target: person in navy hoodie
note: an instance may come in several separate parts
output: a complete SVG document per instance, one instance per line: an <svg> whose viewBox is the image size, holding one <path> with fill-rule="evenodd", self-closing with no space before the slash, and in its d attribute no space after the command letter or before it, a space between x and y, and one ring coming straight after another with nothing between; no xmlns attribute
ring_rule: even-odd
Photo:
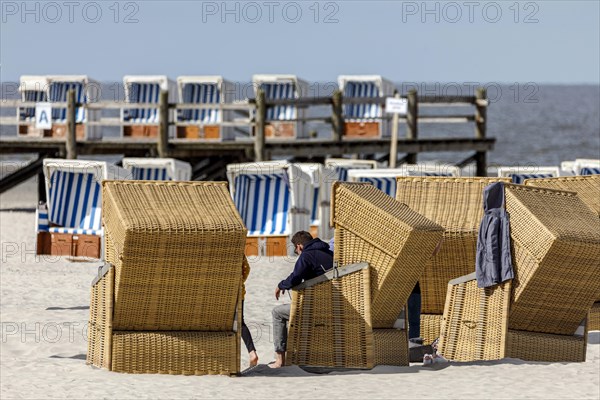
<svg viewBox="0 0 600 400"><path fill-rule="evenodd" d="M299 231L294 234L291 240L294 247L294 252L299 256L295 264L293 272L285 279L279 282L275 290L275 296L277 300L286 291L306 280L314 278L333 268L333 252L329 249L329 245L318 238L313 239L310 233L305 231ZM290 314L290 304L283 304L273 308L272 312L273 320L274 344L276 355L276 361L269 365L274 368L282 367L285 363L285 354L287 343L287 324Z"/></svg>

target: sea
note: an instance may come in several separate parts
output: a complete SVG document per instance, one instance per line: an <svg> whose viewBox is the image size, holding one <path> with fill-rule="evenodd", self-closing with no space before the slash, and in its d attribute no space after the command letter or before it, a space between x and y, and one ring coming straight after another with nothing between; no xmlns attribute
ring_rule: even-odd
<svg viewBox="0 0 600 400"><path fill-rule="evenodd" d="M522 166L526 165L549 166L559 166L561 162L578 158L600 158L600 85L558 85L527 83L487 85L489 104L487 115L487 137L496 138L495 148L488 154L488 165L493 166ZM420 123L418 127L419 138L475 137L474 123L460 124L442 124ZM427 83L417 86L419 93L431 95L455 94L470 95L474 88L456 85ZM418 161L436 161L446 163L456 163L468 157L468 152L437 153L419 153ZM472 113L473 107L458 108L438 107L421 107L419 111L421 116L432 114ZM101 96L103 100L123 99L119 83L103 83ZM318 137L325 138L331 135L330 126L309 122L307 129L315 132ZM19 94L14 87L3 82L1 98L18 98ZM333 89L331 84L321 83L311 86L318 95L329 95ZM16 127L3 124L0 128L0 137L16 136ZM11 155L3 154L0 160L5 161L30 159L34 155ZM105 128L104 137L118 137L118 128ZM326 108L316 108L312 112L312 116L327 115L330 111ZM14 109L2 106L1 116L9 116L17 113ZM401 123L399 131L400 138L406 133L405 126ZM399 82L398 88L408 87ZM247 85L245 90L242 94L248 93Z"/></svg>

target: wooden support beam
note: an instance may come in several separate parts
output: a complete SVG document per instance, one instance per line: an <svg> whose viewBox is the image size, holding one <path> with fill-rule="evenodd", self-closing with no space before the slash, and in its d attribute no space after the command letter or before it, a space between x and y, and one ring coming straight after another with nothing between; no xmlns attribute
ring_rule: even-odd
<svg viewBox="0 0 600 400"><path fill-rule="evenodd" d="M478 88L476 91L476 96L475 133L476 139L484 139L486 136L487 112L487 94L485 88ZM477 176L487 176L487 154L486 150L481 152L477 152L476 157L476 172Z"/></svg>
<svg viewBox="0 0 600 400"><path fill-rule="evenodd" d="M75 92L74 88L67 91L67 122L66 145L66 159L77 159L76 127L76 113Z"/></svg>
<svg viewBox="0 0 600 400"><path fill-rule="evenodd" d="M160 92L159 103L159 134L157 140L157 144L158 156L162 158L169 156L169 146L168 142L169 138L169 115L168 92L164 90Z"/></svg>
<svg viewBox="0 0 600 400"><path fill-rule="evenodd" d="M256 100L256 123L255 127L254 148L254 160L257 162L265 161L265 137L266 115L266 104L265 93L263 89L259 89L257 93Z"/></svg>
<svg viewBox="0 0 600 400"><path fill-rule="evenodd" d="M416 140L418 136L418 95L416 90L413 89L408 92L407 97L407 116L406 114L407 129L406 140ZM405 158L407 163L411 164L415 164L417 161L417 153L410 152Z"/></svg>
<svg viewBox="0 0 600 400"><path fill-rule="evenodd" d="M343 95L341 90L337 90L333 93L332 100L332 115L331 119L333 136L333 140L338 142L342 140L344 133L345 125L343 115Z"/></svg>

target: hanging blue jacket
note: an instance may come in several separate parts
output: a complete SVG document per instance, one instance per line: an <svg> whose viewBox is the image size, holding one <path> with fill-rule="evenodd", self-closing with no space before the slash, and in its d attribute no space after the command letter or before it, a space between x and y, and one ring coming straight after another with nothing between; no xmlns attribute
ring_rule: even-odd
<svg viewBox="0 0 600 400"><path fill-rule="evenodd" d="M279 289L288 290L304 281L321 275L328 270L333 268L333 253L329 249L329 245L316 237L304 245L303 250L296 262L293 271L286 279L281 281L278 285Z"/></svg>
<svg viewBox="0 0 600 400"><path fill-rule="evenodd" d="M476 260L476 271L477 286L481 288L493 286L514 278L510 243L510 229L509 216L504 206L504 185L501 181L486 186L483 193L484 215L481 222L477 243Z"/></svg>

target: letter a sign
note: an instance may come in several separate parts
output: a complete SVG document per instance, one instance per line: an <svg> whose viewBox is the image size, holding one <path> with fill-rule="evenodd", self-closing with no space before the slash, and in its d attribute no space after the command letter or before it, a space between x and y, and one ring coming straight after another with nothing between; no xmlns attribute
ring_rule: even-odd
<svg viewBox="0 0 600 400"><path fill-rule="evenodd" d="M51 103L45 102L43 103L36 103L35 110L35 125L37 129L52 129L52 117L51 112L52 110Z"/></svg>

